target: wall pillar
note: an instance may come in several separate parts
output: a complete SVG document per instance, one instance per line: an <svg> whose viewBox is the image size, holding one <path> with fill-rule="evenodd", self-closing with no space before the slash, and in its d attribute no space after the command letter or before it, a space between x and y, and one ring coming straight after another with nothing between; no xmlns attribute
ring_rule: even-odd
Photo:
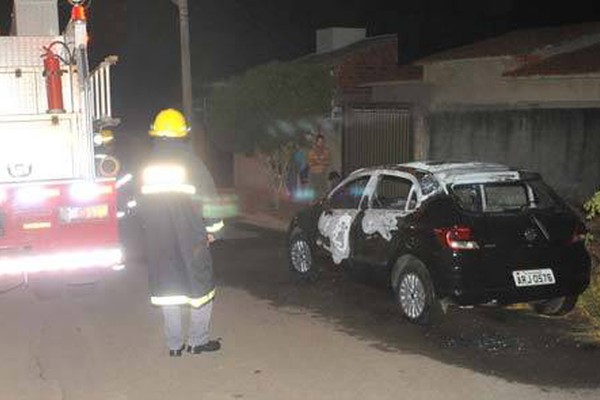
<svg viewBox="0 0 600 400"><path fill-rule="evenodd" d="M415 161L429 160L430 155L430 144L429 121L429 110L425 107L416 104L411 110L412 115L413 137L413 156Z"/></svg>

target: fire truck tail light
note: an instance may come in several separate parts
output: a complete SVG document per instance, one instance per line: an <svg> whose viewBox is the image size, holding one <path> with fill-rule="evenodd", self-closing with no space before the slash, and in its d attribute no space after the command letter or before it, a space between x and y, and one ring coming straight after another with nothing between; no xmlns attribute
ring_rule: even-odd
<svg viewBox="0 0 600 400"><path fill-rule="evenodd" d="M18 204L23 205L36 205L44 202L52 198L59 197L60 195L60 190L57 188L51 188L40 186L32 186L30 187L25 187L17 190L15 198Z"/></svg>
<svg viewBox="0 0 600 400"><path fill-rule="evenodd" d="M73 184L70 188L70 194L73 199L79 201L88 201L93 200L103 195L111 194L113 190L112 186L110 185L97 184L92 182L80 182Z"/></svg>

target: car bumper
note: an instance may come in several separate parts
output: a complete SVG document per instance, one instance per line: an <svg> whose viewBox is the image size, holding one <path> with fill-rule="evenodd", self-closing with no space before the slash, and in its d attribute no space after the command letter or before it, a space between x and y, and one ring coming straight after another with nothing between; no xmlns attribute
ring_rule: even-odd
<svg viewBox="0 0 600 400"><path fill-rule="evenodd" d="M505 265L497 265L493 266L481 264L481 260L476 257L454 257L452 269L446 276L444 288L440 291L441 297L448 298L458 305L473 305L494 302L501 304L509 304L534 301L566 296L576 296L585 291L590 281L590 259L588 253L584 251L573 251L563 257L558 258L549 264L555 277L556 283L536 286L517 287L513 275L514 267ZM536 264L525 265L520 269L535 269L540 267Z"/></svg>
<svg viewBox="0 0 600 400"><path fill-rule="evenodd" d="M564 284L558 284L543 286L523 288L514 288L508 286L482 290L464 290L457 287L449 297L453 302L459 305L470 305L483 304L493 302L500 304L510 304L550 299L563 296L573 296L580 295L587 287L589 283L589 278L576 283Z"/></svg>

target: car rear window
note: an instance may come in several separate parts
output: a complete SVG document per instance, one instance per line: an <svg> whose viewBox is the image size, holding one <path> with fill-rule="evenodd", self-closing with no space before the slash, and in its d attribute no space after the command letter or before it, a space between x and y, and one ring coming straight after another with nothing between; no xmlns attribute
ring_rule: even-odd
<svg viewBox="0 0 600 400"><path fill-rule="evenodd" d="M541 209L554 208L563 204L555 193L541 180L533 180L531 181L526 181L506 183L484 183L455 185L451 191L459 206L464 210L474 212L479 212L483 210L486 212L498 212L517 211L529 208L537 208Z"/></svg>

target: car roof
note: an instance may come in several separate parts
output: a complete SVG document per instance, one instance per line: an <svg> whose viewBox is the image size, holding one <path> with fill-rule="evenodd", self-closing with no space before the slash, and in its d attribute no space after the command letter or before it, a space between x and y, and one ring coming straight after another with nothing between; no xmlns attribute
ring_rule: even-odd
<svg viewBox="0 0 600 400"><path fill-rule="evenodd" d="M435 176L440 183L447 184L459 183L480 182L512 181L522 179L523 175L530 174L525 171L496 163L474 162L440 161L420 161L415 162L400 164L387 165L365 168L355 171L352 175L356 174L392 171L412 173L413 175L422 176L430 174Z"/></svg>

